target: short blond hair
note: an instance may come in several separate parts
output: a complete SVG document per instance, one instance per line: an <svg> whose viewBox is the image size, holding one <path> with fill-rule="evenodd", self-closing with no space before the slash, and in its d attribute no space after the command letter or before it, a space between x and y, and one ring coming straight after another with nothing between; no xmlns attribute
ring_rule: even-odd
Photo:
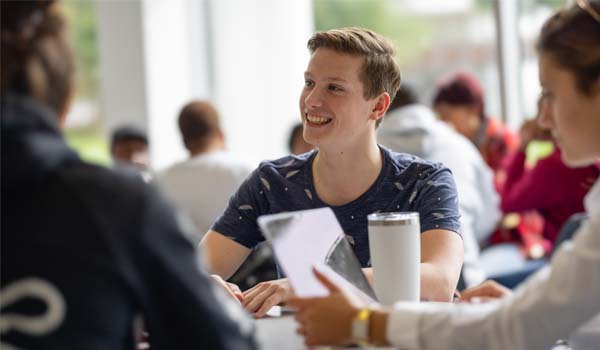
<svg viewBox="0 0 600 350"><path fill-rule="evenodd" d="M332 49L338 52L356 56L364 57L363 65L359 74L359 78L363 84L364 88L364 98L371 99L386 91L392 99L396 94L400 87L401 81L401 76L399 67L395 59L394 47L390 40L375 32L368 29L353 27L345 27L347 28L334 29L315 33L308 41L307 46L312 55L320 47Z"/></svg>

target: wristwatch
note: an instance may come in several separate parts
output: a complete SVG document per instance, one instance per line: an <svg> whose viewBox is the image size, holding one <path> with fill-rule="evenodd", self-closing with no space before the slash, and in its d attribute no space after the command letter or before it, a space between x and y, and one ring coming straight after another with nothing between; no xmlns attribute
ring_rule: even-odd
<svg viewBox="0 0 600 350"><path fill-rule="evenodd" d="M369 344L369 325L371 310L366 308L360 310L355 316L352 322L352 340L356 343L360 345L365 345Z"/></svg>

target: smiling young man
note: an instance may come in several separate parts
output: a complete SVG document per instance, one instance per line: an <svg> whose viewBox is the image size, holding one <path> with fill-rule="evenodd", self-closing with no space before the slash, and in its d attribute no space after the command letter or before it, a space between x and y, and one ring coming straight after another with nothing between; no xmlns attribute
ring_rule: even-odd
<svg viewBox="0 0 600 350"><path fill-rule="evenodd" d="M362 28L345 28L315 33L308 42L311 57L304 76L305 82L299 101L305 140L318 149L299 156L288 156L278 160L263 162L230 199L229 206L200 243L212 272L226 280L231 276L248 255L253 247L263 239L255 219L260 215L330 206L339 220L368 278L372 280L368 242L367 215L374 212L415 211L420 213L422 234L421 297L429 300L450 301L460 273L463 253L459 227L458 201L454 182L450 171L439 164L430 163L409 155L395 153L377 145L375 131L400 85L400 73L391 43L376 33ZM261 283L239 296L247 310L260 317L272 306L284 302L293 293L286 279Z"/></svg>

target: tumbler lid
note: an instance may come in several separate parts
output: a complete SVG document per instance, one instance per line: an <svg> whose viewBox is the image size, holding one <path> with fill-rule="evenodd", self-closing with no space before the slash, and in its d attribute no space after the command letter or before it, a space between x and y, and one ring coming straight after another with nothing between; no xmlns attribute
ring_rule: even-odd
<svg viewBox="0 0 600 350"><path fill-rule="evenodd" d="M419 212L388 212L386 213L374 213L367 216L369 226L387 226L406 225L419 224Z"/></svg>

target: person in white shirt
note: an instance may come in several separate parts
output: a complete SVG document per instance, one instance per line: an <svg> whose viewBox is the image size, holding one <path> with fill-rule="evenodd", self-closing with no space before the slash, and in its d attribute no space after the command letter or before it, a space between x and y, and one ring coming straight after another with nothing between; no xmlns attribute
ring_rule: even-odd
<svg viewBox="0 0 600 350"><path fill-rule="evenodd" d="M202 238L200 233L205 233L223 211L231 194L237 189L252 169L251 165L237 158L225 150L225 138L220 125L218 112L210 103L203 101L193 101L184 106L178 117L178 124L185 147L189 152L190 158L174 165L162 172L158 177L158 182L176 206L186 214L193 222L197 231L196 244Z"/></svg>
<svg viewBox="0 0 600 350"><path fill-rule="evenodd" d="M419 104L415 93L408 85L403 84L391 104L386 117L382 122L377 135L378 142L394 151L408 153L430 161L440 162L452 170L459 195L459 206L461 214L461 230L464 247L464 256L462 277L466 287L471 287L484 281L486 275L479 258L479 242L487 239L494 229L500 217L499 204L499 197L494 187L493 174L474 145L467 139L447 124L437 119L432 110L425 105Z"/></svg>
<svg viewBox="0 0 600 350"><path fill-rule="evenodd" d="M550 266L541 270L524 283L514 294L496 284L487 282L464 293L462 298L473 302L456 304L416 303L399 303L388 309L363 304L317 271L316 275L330 291L330 296L321 298L292 298L287 304L297 308L296 319L300 325L298 333L304 335L306 344L347 344L358 340L378 344L391 344L400 348L437 349L484 349L491 350L510 349L514 350L547 349L558 339L564 339L594 318L600 316L600 179L585 198L585 208L589 216L576 233L572 241L563 243L554 255ZM595 164L600 156L600 1L580 1L577 5L560 11L550 18L543 27L538 45L540 55L539 74L542 90L543 108L539 118L540 125L550 130L563 151L562 156L565 163L571 166ZM600 330L596 329L590 333L598 339ZM480 302L488 299L497 299L487 303ZM595 350L600 341L595 341Z"/></svg>

